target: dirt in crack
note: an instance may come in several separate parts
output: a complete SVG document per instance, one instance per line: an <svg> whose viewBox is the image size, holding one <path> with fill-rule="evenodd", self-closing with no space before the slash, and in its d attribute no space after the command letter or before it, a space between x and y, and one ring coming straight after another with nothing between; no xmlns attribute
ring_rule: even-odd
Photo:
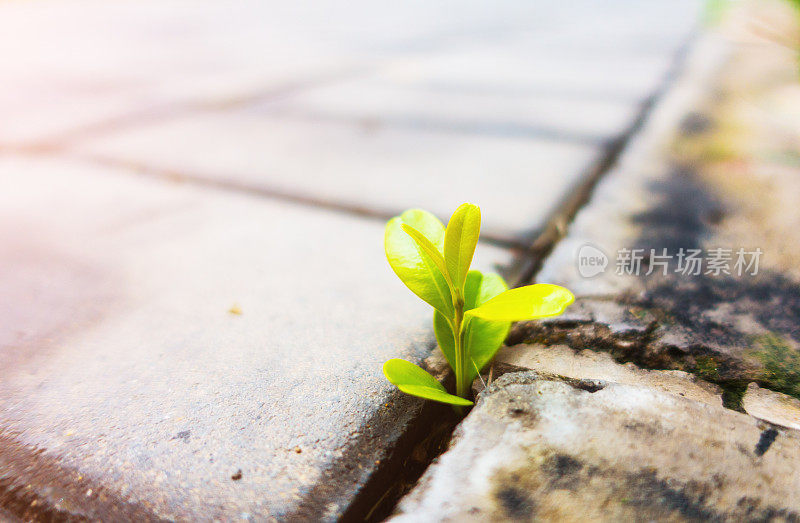
<svg viewBox="0 0 800 523"><path fill-rule="evenodd" d="M361 490L355 500L343 515L341 521L349 522L374 521L382 521L391 515L401 498L415 486L431 462L445 451L455 428L462 419L450 407L432 402L426 402L418 418L414 420L412 428L401 437L387 458L380 463L378 468Z"/></svg>

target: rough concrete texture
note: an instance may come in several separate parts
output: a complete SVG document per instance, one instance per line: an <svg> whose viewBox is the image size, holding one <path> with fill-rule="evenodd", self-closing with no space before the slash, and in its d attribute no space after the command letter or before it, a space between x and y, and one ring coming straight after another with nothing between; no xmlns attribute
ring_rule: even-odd
<svg viewBox="0 0 800 523"><path fill-rule="evenodd" d="M794 51L752 33L755 23L734 24L722 47L729 49L729 60L720 79L713 84L720 97L707 99L685 88L681 112L667 102L596 191L588 205L578 214L567 235L544 264L538 279L568 286L579 296L574 307L547 327L531 326L530 338L548 338L548 329L565 331L571 326L577 330L569 335L575 349L602 345L619 357L651 367L688 370L743 391L749 380L796 397L800 396L800 278L795 261L800 257L796 197L800 190L795 145L800 137L798 119L784 118L784 113L800 96ZM579 255L592 254L596 247L609 258L605 271L592 277L583 277L578 268ZM618 275L619 249L641 249L644 256L639 275ZM678 272L678 250L701 249L704 260L699 276ZM749 269L738 275L736 250L762 250L756 276ZM730 249L729 274L715 274L708 261L712 249ZM758 18L777 9L780 16L787 16L788 5L774 4L769 11L752 4L741 16ZM648 262L652 250L659 256L664 248L671 257L665 276L663 266ZM680 100L683 90L679 86L669 97ZM700 108L701 112L687 112L687 108ZM676 117L686 115L678 127ZM677 139L670 129L680 129Z"/></svg>
<svg viewBox="0 0 800 523"><path fill-rule="evenodd" d="M800 401L790 396L759 387L756 383L749 384L742 400L742 406L747 413L758 418L781 426L800 430Z"/></svg>
<svg viewBox="0 0 800 523"><path fill-rule="evenodd" d="M681 371L669 370L665 371L642 369L630 362L623 364L616 363L609 353L585 349L578 352L565 345L546 346L537 344L522 344L502 348L495 357L494 364L500 368L505 365L513 367L534 370L541 375L547 375L580 380L594 380L646 387L659 391L687 398L714 406L722 406L722 391L718 386L704 381L695 375Z"/></svg>
<svg viewBox="0 0 800 523"><path fill-rule="evenodd" d="M0 283L2 327L0 331L0 503L36 517L64 514L101 519L174 519L295 517L332 519L340 515L423 403L400 393L381 376L381 363L392 356L420 360L432 347L429 308L403 288L387 266L382 249L383 224L339 214L146 179L63 160L4 159L0 163ZM479 267L509 260L507 252L481 245Z"/></svg>
<svg viewBox="0 0 800 523"><path fill-rule="evenodd" d="M642 387L599 383L568 383L546 380L531 372L505 374L481 394L477 405L456 431L450 449L426 472L417 488L400 502L398 515L391 521L707 521L775 520L794 521L800 518L800 477L795 473L800 465L800 437L796 432L776 430L746 415Z"/></svg>

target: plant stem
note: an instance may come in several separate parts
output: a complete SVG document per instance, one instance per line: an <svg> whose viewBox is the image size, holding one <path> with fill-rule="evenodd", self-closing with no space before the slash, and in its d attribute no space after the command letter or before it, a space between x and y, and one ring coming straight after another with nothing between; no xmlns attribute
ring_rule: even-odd
<svg viewBox="0 0 800 523"><path fill-rule="evenodd" d="M463 315L464 301L461 296L457 296L454 304L455 308L454 329L455 359L456 393L458 396L466 398L467 388L465 381L466 374L462 331L463 321Z"/></svg>

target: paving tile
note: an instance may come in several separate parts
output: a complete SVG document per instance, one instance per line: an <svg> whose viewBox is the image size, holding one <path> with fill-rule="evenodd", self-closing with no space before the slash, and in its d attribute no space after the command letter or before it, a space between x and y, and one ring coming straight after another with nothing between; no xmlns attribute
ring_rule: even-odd
<svg viewBox="0 0 800 523"><path fill-rule="evenodd" d="M688 42L697 23L699 3L691 0L666 4L654 2L605 2L600 14L592 4L573 2L550 6L546 9L533 3L530 18L520 19L516 31L511 31L496 39L474 40L391 63L379 71L381 78L416 87L437 88L444 92L526 96L530 99L538 98L551 99L572 98L576 104L595 102L639 103L652 93L669 71L677 53ZM524 114L526 99L516 100L520 111Z"/></svg>
<svg viewBox="0 0 800 523"><path fill-rule="evenodd" d="M439 86L442 90L446 87L458 93L460 89L470 89L502 95L509 92L526 94L531 97L546 96L557 98L561 94L571 95L576 101L608 98L634 104L641 102L657 88L667 73L679 46L675 45L666 52L635 55L632 51L602 54L594 52L589 48L560 48L538 36L534 38L521 38L500 44L454 48L443 52L426 54L417 60L399 61L388 66L385 76L400 83Z"/></svg>
<svg viewBox="0 0 800 523"><path fill-rule="evenodd" d="M0 359L3 371L0 387L0 473L3 486L26 477L40 500L51 499L61 510L103 520L102 503L139 507L146 515L175 519L227 519L291 515L302 502L311 507L307 517L332 519L338 516L422 402L396 393L380 374L383 360L397 356L419 360L430 351L429 310L395 279L382 253L382 224L339 214L143 178L67 161L5 159L0 160ZM338 464L346 470L325 497L307 498L325 471ZM508 253L482 245L479 266L508 262ZM16 457L18 463L47 462L36 469L8 470ZM89 481L101 499L74 490ZM61 486L70 473L81 478Z"/></svg>
<svg viewBox="0 0 800 523"><path fill-rule="evenodd" d="M361 65L364 54L338 48L306 37L299 14L253 2L241 2L236 6L210 2L190 9L178 2L90 2L70 2L4 3L0 8L0 46L19 51L5 55L2 75L7 80L0 82L0 106L5 117L0 132L0 143L17 145L59 136L73 129L177 104L224 101L318 78ZM294 20L294 24L279 23L277 19ZM256 49L268 49L274 52L252 52Z"/></svg>
<svg viewBox="0 0 800 523"><path fill-rule="evenodd" d="M411 64L399 64L384 74L361 77L316 88L305 89L293 95L259 105L265 114L309 121L358 122L368 125L427 130L481 136L560 140L582 144L604 144L623 133L633 122L641 107L639 101L632 97L603 99L602 92L597 99L557 94L559 89L551 90L550 95L534 88L510 93L502 88L475 89L475 82L452 83L449 89L435 89L425 76L412 80Z"/></svg>
<svg viewBox="0 0 800 523"><path fill-rule="evenodd" d="M485 230L497 236L513 237L519 233L539 226L600 152L599 146L540 139L461 135L449 133L324 121L309 121L270 117L259 111L248 110L190 117L138 128L89 141L75 149L82 152L167 170L180 175L249 184L253 187L379 210L390 214L409 207L422 207L445 217L461 202L471 201L482 206Z"/></svg>

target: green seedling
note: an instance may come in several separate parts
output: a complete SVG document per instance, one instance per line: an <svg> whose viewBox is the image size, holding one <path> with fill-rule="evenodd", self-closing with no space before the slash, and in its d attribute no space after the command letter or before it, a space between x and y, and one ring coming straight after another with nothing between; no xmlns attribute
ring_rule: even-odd
<svg viewBox="0 0 800 523"><path fill-rule="evenodd" d="M501 275L469 270L480 233L481 214L477 206L465 202L454 212L446 228L434 215L418 208L409 210L387 222L384 241L388 262L401 281L416 295L434 308L433 326L438 344L455 375L455 395L448 393L444 386L425 370L410 362L400 359L391 359L384 364L383 371L387 379L405 393L431 400L458 406L473 405L468 398L473 381L483 367L491 360L506 338L512 322L560 315L575 298L570 291L557 285L537 284L509 290Z"/></svg>

